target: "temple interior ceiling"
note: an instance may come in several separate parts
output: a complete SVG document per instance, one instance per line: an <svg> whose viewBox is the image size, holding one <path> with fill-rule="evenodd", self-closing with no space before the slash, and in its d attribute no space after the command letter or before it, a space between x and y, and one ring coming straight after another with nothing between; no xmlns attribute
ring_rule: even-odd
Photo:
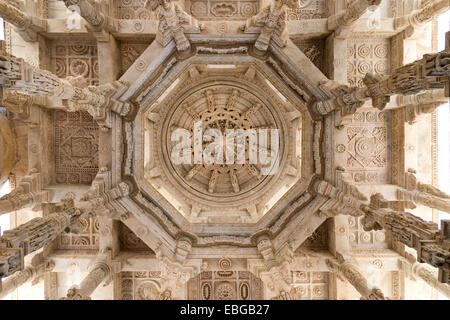
<svg viewBox="0 0 450 320"><path fill-rule="evenodd" d="M4 24L4 39L0 43L0 191L0 214L0 299L215 300L441 299L450 296L450 227L445 212L450 212L450 195L442 167L442 149L448 147L442 122L448 107L450 68L450 40L448 30L448 0L179 0L0 0L0 15Z"/></svg>

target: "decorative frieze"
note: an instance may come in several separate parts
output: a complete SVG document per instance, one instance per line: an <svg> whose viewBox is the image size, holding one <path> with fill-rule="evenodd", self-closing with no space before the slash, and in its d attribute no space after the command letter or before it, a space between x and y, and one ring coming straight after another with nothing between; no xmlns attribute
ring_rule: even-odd
<svg viewBox="0 0 450 320"><path fill-rule="evenodd" d="M10 56L0 56L0 77L3 82L3 86L12 91L16 91L35 96L49 96L62 99L65 107L66 111L77 111L81 110L89 112L93 117L103 128L111 128L111 111L123 116L130 114L133 106L129 103L117 100L125 91L128 87L124 83L118 82L105 84L100 86L88 86L85 77L69 77L64 80L45 70L41 70L31 66L21 59Z"/></svg>
<svg viewBox="0 0 450 320"><path fill-rule="evenodd" d="M234 0L230 1L214 0L187 0L185 3L186 12L196 18L202 20L244 20L258 13L259 9L259 2L254 0Z"/></svg>

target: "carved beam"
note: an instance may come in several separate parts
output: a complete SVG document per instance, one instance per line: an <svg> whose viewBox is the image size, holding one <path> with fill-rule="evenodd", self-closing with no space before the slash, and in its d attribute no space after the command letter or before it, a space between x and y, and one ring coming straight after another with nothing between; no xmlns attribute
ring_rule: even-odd
<svg viewBox="0 0 450 320"><path fill-rule="evenodd" d="M418 263L415 257L409 253L405 253L404 270L407 275L414 280L418 278L424 281L430 286L446 296L450 299L450 285L445 283L440 282L438 278L438 270L424 263Z"/></svg>
<svg viewBox="0 0 450 320"><path fill-rule="evenodd" d="M314 192L330 199L320 208L320 213L328 217L333 217L341 214L355 216L363 216L364 214L361 208L367 199L364 195L360 193L356 187L348 183L343 182L340 186L336 187L325 181L319 180L314 183Z"/></svg>
<svg viewBox="0 0 450 320"><path fill-rule="evenodd" d="M316 113L325 115L335 110L340 110L342 115L354 114L358 108L362 107L367 100L371 99L373 107L383 110L389 101L391 96L395 94L408 95L415 94L425 90L441 89L447 87L450 80L450 48L438 53L426 55L421 59L397 69L389 76L382 78L368 73L363 80L365 86L361 88L344 86L331 90L335 97L327 100L321 100L316 102L314 108Z"/></svg>
<svg viewBox="0 0 450 320"><path fill-rule="evenodd" d="M47 25L46 21L36 17L28 15L9 3L8 4L9 0L0 0L0 16L7 22L14 26L15 28L25 41L33 42L38 40L38 33L46 31Z"/></svg>
<svg viewBox="0 0 450 320"><path fill-rule="evenodd" d="M445 89L437 89L418 93L410 95L397 95L397 108L405 107L405 120L410 123L414 123L416 121L417 117L423 114L429 114L434 112L436 108L446 103L448 103L449 99L445 94Z"/></svg>
<svg viewBox="0 0 450 320"><path fill-rule="evenodd" d="M91 300L91 296L94 291L106 280L105 285L109 284L112 280L112 276L117 273L121 271L122 266L120 261L116 261L112 259L112 252L108 249L103 249L98 255L92 262L89 267L89 273L83 280L78 288L72 288L68 290L66 297L61 298L61 300Z"/></svg>
<svg viewBox="0 0 450 320"><path fill-rule="evenodd" d="M331 272L333 272L343 281L347 280L361 295L361 300L386 300L382 291L378 288L371 286L361 272L358 267L356 263L353 259L345 258L341 253L336 253L336 259L327 259L327 264Z"/></svg>
<svg viewBox="0 0 450 320"><path fill-rule="evenodd" d="M409 28L413 29L422 26L434 18L447 11L450 7L450 0L434 0L429 2L426 6L420 9L414 11L408 15L396 18L394 22L395 29L400 31ZM413 32L408 32L411 34Z"/></svg>
<svg viewBox="0 0 450 320"><path fill-rule="evenodd" d="M86 80L82 77L61 79L48 71L35 68L26 63L24 60L12 56L0 55L0 86L9 90L32 96L48 96L62 99L67 111L72 112L80 110L88 111L99 124L99 125L105 128L111 128L111 116L110 112L114 112L122 116L128 116L132 111L132 106L128 103L117 100L127 89L126 85L118 81L112 84L107 84L99 86L86 86Z"/></svg>
<svg viewBox="0 0 450 320"><path fill-rule="evenodd" d="M9 277L2 283L0 283L0 300L4 298L12 292L24 284L31 281L35 284L39 281L42 276L47 272L51 272L54 267L54 262L44 259L41 254L36 254L33 258L30 264L25 267L22 271L17 272Z"/></svg>
<svg viewBox="0 0 450 320"><path fill-rule="evenodd" d="M127 214L126 210L121 207L117 202L118 199L129 196L135 189L134 185L131 181L121 182L115 187L111 187L111 173L107 168L103 167L99 171L91 186L90 190L81 198L78 206L87 212L91 212L98 215L107 216L114 219L119 219L121 215Z"/></svg>
<svg viewBox="0 0 450 320"><path fill-rule="evenodd" d="M446 283L450 283L450 221L442 221L442 226L440 231L437 224L432 222L428 222L408 212L395 211L380 205L386 201L381 194L376 194L371 196L371 200L370 205L364 208L366 215L361 221L365 231L384 229L391 233L393 239L417 250L419 262L425 262L439 269L439 281Z"/></svg>
<svg viewBox="0 0 450 320"><path fill-rule="evenodd" d="M23 257L44 247L56 238L59 234L78 222L83 211L74 208L73 199L66 199L61 205L61 212L52 213L45 217L41 217L35 218L24 224L12 230L5 231L0 238L0 278L9 276L18 271L23 270Z"/></svg>
<svg viewBox="0 0 450 320"><path fill-rule="evenodd" d="M425 184L418 181L413 173L409 170L405 175L406 186L406 190L402 189L397 189L397 199L403 201L409 201L413 203L422 205L442 211L450 213L450 195L443 192L437 188L429 184Z"/></svg>
<svg viewBox="0 0 450 320"><path fill-rule="evenodd" d="M185 12L179 4L172 0L147 0L145 6L145 7L154 11L158 10L158 17L159 21L158 30L156 35L156 39L161 46L166 47L174 39L178 52L184 52L191 50L191 45L186 35L187 34L198 34L203 30L203 26L199 24L197 20Z"/></svg>
<svg viewBox="0 0 450 320"><path fill-rule="evenodd" d="M39 206L42 202L46 201L48 196L46 191L42 191L41 178L39 173L32 173L29 175L24 177L18 186L8 194L7 194L0 198L0 215L18 210L25 208L30 208L35 206Z"/></svg>

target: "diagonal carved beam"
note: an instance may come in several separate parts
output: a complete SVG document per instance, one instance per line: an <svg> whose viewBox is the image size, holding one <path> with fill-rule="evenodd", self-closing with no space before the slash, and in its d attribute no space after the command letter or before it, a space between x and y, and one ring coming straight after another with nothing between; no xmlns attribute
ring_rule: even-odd
<svg viewBox="0 0 450 320"><path fill-rule="evenodd" d="M55 75L48 71L38 69L27 64L24 60L12 56L0 55L0 86L9 90L32 96L46 96L55 97L63 100L67 111L72 112L80 110L84 110L91 114L96 121L104 128L111 128L111 111L125 117L131 114L133 109L130 103L119 101L119 97L127 90L127 86L120 82L116 82L99 86L87 86L86 81L83 77L60 79Z"/></svg>
<svg viewBox="0 0 450 320"><path fill-rule="evenodd" d="M342 28L350 27L369 9L373 11L381 4L381 0L356 0L352 2L347 8L328 18L328 29L333 30L340 35Z"/></svg>
<svg viewBox="0 0 450 320"><path fill-rule="evenodd" d="M415 29L414 28L422 26L434 18L450 9L450 0L432 0L427 5L420 9L414 11L408 15L402 16L395 19L395 28L398 30L403 30L409 28ZM412 35L412 32L408 33Z"/></svg>
<svg viewBox="0 0 450 320"><path fill-rule="evenodd" d="M397 69L389 76L381 78L368 73L363 80L365 85L364 87L360 88L355 87L341 86L333 90L335 97L327 100L320 100L315 103L314 107L314 111L321 115L325 115L335 110L340 110L342 115L354 114L356 110L362 107L367 100L371 99L374 107L383 110L390 100L390 96L397 94L407 95L416 94L425 90L430 90L448 88L450 80L450 47L438 53L426 55L421 59ZM445 95L449 95L447 90Z"/></svg>
<svg viewBox="0 0 450 320"><path fill-rule="evenodd" d="M387 202L380 193L371 196L371 200L370 205L364 208L365 215L361 222L365 231L385 229L390 232L393 238L409 247L416 249L418 254L417 261L427 263L434 267L439 268L439 281L445 283L450 284L450 220L442 221L442 226L440 231L437 224L432 222L428 222L408 212L396 211L389 208L386 204Z"/></svg>
<svg viewBox="0 0 450 320"><path fill-rule="evenodd" d="M47 28L47 22L37 17L31 16L10 4L8 0L0 0L0 16L7 22L14 26L23 39L30 42L37 41L38 39L37 35L41 32L45 32Z"/></svg>

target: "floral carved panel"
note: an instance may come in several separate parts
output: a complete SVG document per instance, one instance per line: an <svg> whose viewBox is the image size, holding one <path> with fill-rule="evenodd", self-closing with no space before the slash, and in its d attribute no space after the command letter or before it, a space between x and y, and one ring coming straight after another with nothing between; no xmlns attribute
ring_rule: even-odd
<svg viewBox="0 0 450 320"><path fill-rule="evenodd" d="M145 0L117 0L115 2L117 7L116 8L119 19L134 20L156 20L156 14L149 9L145 8Z"/></svg>
<svg viewBox="0 0 450 320"><path fill-rule="evenodd" d="M61 78L65 78L69 76L77 77L78 76L82 76L88 80L88 84L93 85L98 85L99 72L97 46L92 42L76 42L54 41L52 48L52 58L53 70L56 75Z"/></svg>
<svg viewBox="0 0 450 320"><path fill-rule="evenodd" d="M219 271L205 271L188 281L188 300L258 300L263 299L263 284L261 280L248 271L242 271L223 270Z"/></svg>
<svg viewBox="0 0 450 320"><path fill-rule="evenodd" d="M56 175L55 182L59 184L91 184L98 171L98 156L99 128L97 124L87 112L79 112L69 113L62 111L54 111L54 132L55 142L54 146L55 154L55 171Z"/></svg>
<svg viewBox="0 0 450 320"><path fill-rule="evenodd" d="M244 20L257 14L259 10L259 6L258 1L252 0L243 1L243 0L220 1L208 0L185 0L185 6L187 13L199 19L206 20Z"/></svg>

